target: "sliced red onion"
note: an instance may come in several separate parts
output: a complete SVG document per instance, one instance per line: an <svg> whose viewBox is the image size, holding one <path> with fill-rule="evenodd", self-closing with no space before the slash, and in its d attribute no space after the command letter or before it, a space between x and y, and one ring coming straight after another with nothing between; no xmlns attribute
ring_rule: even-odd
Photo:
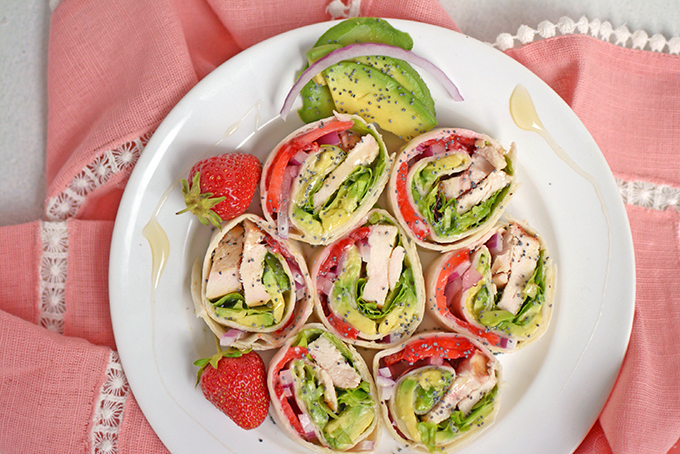
<svg viewBox="0 0 680 454"><path fill-rule="evenodd" d="M390 371L389 367L383 367L378 370L379 377L380 376L387 378L391 378L392 374L391 369Z"/></svg>
<svg viewBox="0 0 680 454"><path fill-rule="evenodd" d="M323 294L327 296L331 293L333 285L333 281L330 279L324 276L319 276L317 279L317 284L318 288Z"/></svg>
<svg viewBox="0 0 680 454"><path fill-rule="evenodd" d="M495 255L499 254L503 248L503 243L502 236L500 232L496 232L496 233L492 235L486 243L486 245L490 252Z"/></svg>
<svg viewBox="0 0 680 454"><path fill-rule="evenodd" d="M444 364L444 358L438 355L434 355L429 357L427 361L429 365L439 366Z"/></svg>
<svg viewBox="0 0 680 454"><path fill-rule="evenodd" d="M305 435L308 439L312 437L316 438L316 434L314 426L311 420L308 415L302 413L297 416L300 422L305 433Z"/></svg>
<svg viewBox="0 0 680 454"><path fill-rule="evenodd" d="M380 394L380 399L384 401L388 400L392 397L394 390L396 386L396 382L394 380L378 375L376 378L376 384L378 387Z"/></svg>
<svg viewBox="0 0 680 454"><path fill-rule="evenodd" d="M281 194L283 195L279 211L277 214L277 229L278 235L282 238L287 239L289 231L288 207L289 205L290 191L293 180L297 174L299 169L299 166L292 165L287 168L282 181Z"/></svg>
<svg viewBox="0 0 680 454"><path fill-rule="evenodd" d="M233 343L241 338L245 335L245 332L237 329L231 329L224 333L221 337L219 342L221 347L226 347L224 348L230 347Z"/></svg>
<svg viewBox="0 0 680 454"><path fill-rule="evenodd" d="M455 279L453 280L449 280L445 287L444 294L447 302L447 306L451 306L450 305L454 299L454 296L460 292L463 286L461 279Z"/></svg>
<svg viewBox="0 0 680 454"><path fill-rule="evenodd" d="M337 131L333 131L333 132L326 134L322 136L318 139L315 141L320 145L336 145L340 144L341 140L339 135Z"/></svg>
<svg viewBox="0 0 680 454"><path fill-rule="evenodd" d="M470 267L463 275L463 280L462 285L463 291L464 291L470 288L483 278L483 277L474 267Z"/></svg>
<svg viewBox="0 0 680 454"><path fill-rule="evenodd" d="M393 342L393 338L394 336L393 334L389 334L379 339L379 341L377 342L382 343L389 344Z"/></svg>
<svg viewBox="0 0 680 454"><path fill-rule="evenodd" d="M500 347L505 349L512 350L516 347L517 344L517 340L513 338L502 337L500 343Z"/></svg>
<svg viewBox="0 0 680 454"><path fill-rule="evenodd" d="M410 51L398 47L380 43L355 43L340 48L326 55L315 62L301 74L287 95L279 115L285 120L302 88L317 74L334 65L343 61L363 56L373 56L377 55L390 57L402 60L420 67L431 73L444 87L455 101L464 101L458 89L443 71L428 60Z"/></svg>
<svg viewBox="0 0 680 454"><path fill-rule="evenodd" d="M433 155L438 156L436 155L441 155L446 153L446 148L445 144L439 141L437 141L431 145L430 148Z"/></svg>
<svg viewBox="0 0 680 454"><path fill-rule="evenodd" d="M301 164L307 159L308 155L308 154L303 151L298 151L289 162L292 164L296 165L300 165Z"/></svg>
<svg viewBox="0 0 680 454"><path fill-rule="evenodd" d="M448 277L447 281L450 282L460 278L471 266L471 261L465 260L457 265L451 272Z"/></svg>
<svg viewBox="0 0 680 454"><path fill-rule="evenodd" d="M364 440L357 445L355 449L358 451L372 451L375 447L375 441L369 440Z"/></svg>
<svg viewBox="0 0 680 454"><path fill-rule="evenodd" d="M290 369L286 369L279 372L279 378L282 386L285 387L289 387L293 385L294 381L294 377L292 372Z"/></svg>
<svg viewBox="0 0 680 454"><path fill-rule="evenodd" d="M284 387L283 390L283 396L286 398L291 398L293 397L293 393L291 387Z"/></svg>
<svg viewBox="0 0 680 454"><path fill-rule="evenodd" d="M304 298L306 294L306 290L305 287L301 287L296 289L296 301Z"/></svg>

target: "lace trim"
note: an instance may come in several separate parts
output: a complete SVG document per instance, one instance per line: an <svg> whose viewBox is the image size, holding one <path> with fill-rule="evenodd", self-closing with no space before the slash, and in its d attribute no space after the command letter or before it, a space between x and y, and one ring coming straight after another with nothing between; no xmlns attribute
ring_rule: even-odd
<svg viewBox="0 0 680 454"><path fill-rule="evenodd" d="M653 183L642 181L627 181L620 179L616 179L622 198L626 204L644 207L649 209L662 210L673 208L680 211L680 188L676 188L668 185L658 185Z"/></svg>
<svg viewBox="0 0 680 454"><path fill-rule="evenodd" d="M106 371L106 378L97 401L93 419L93 426L91 436L92 454L116 454L118 450L118 435L123 416L126 399L129 391L129 386L122 368L118 355L115 351L111 351L108 365Z"/></svg>
<svg viewBox="0 0 680 454"><path fill-rule="evenodd" d="M675 36L668 40L662 35L657 33L650 37L644 30L638 30L631 33L627 27L623 25L615 29L609 21L602 22L598 19L590 21L584 16L576 22L568 17L563 17L555 24L549 21L540 22L536 30L523 24L519 27L516 35L505 33L499 34L492 46L504 51L515 46L515 40L524 45L537 39L555 37L559 31L562 35L573 34L587 34L607 42L614 36L615 44L624 47L631 45L633 49L643 50L648 47L650 51L661 52L667 52L671 54L680 54L680 37Z"/></svg>
<svg viewBox="0 0 680 454"><path fill-rule="evenodd" d="M68 266L68 227L67 222L49 222L41 221L40 230L42 256L40 262L39 284L40 298L40 304L39 325L44 327L51 331L63 334L64 330L64 314L66 310L65 294Z"/></svg>
<svg viewBox="0 0 680 454"><path fill-rule="evenodd" d="M105 151L92 162L81 170L72 180L68 186L58 195L49 199L46 205L46 214L48 221L65 220L75 216L88 194L105 184L112 177L120 172L130 173L153 133L148 133L138 139L125 143L114 149Z"/></svg>
<svg viewBox="0 0 680 454"><path fill-rule="evenodd" d="M352 17L358 17L360 14L360 10L361 0L333 0L327 5L326 12L330 15L332 19L346 19Z"/></svg>

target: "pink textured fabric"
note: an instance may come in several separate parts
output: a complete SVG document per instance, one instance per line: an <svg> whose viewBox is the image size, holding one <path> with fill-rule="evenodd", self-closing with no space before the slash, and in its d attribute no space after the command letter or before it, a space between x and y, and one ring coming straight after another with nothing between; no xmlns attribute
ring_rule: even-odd
<svg viewBox="0 0 680 454"><path fill-rule="evenodd" d="M550 84L572 107L594 137L616 176L629 181L647 181L680 187L680 121L680 60L677 56L622 48L584 35L572 35L547 40L514 49L507 52ZM680 436L680 351L680 276L679 216L676 208L662 211L629 206L628 213L635 245L637 298L633 330L627 354L615 387L600 418L600 427L615 453L668 452Z"/></svg>
<svg viewBox="0 0 680 454"><path fill-rule="evenodd" d="M167 452L141 412L115 360L115 344L109 318L107 268L112 222L133 161L116 161L108 151L126 147L151 133L182 96L211 70L241 50L291 28L330 19L325 9L330 1L160 0L118 1L64 0L53 14L49 42L47 178L49 199L63 193L79 177L86 185L70 199L80 203L66 223L39 222L0 228L0 351L0 450L3 454L83 452L152 453ZM642 180L680 188L680 57L618 47L586 36L575 35L553 38L506 51L549 83L574 109L598 143L616 176L629 181ZM680 437L680 282L679 207L662 210L627 207L636 249L638 296L632 337L620 376L601 416L576 452L580 453L666 453ZM457 29L436 0L363 0L361 15L412 19ZM54 312L61 323L45 323L45 312ZM48 326L62 334L51 333L39 325Z"/></svg>
<svg viewBox="0 0 680 454"><path fill-rule="evenodd" d="M108 263L113 221L91 221L69 220L69 226L68 283L65 295L69 308L64 317L64 334L68 336L79 337L98 345L103 345L115 349L115 343L111 323L108 302Z"/></svg>
<svg viewBox="0 0 680 454"><path fill-rule="evenodd" d="M0 228L0 309L27 321L34 323L38 323L39 279L39 268L36 264L40 258L40 251L41 247L39 221L27 224Z"/></svg>
<svg viewBox="0 0 680 454"><path fill-rule="evenodd" d="M0 366L0 450L3 454L87 452L90 445L91 425L95 403L99 394L110 352L108 348L95 346L81 339L69 338L52 333L0 310ZM21 349L16 347L19 339L21 343Z"/></svg>

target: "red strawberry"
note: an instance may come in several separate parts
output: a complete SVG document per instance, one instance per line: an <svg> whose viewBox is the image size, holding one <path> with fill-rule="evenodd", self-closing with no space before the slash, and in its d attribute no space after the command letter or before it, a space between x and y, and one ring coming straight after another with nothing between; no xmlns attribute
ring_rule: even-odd
<svg viewBox="0 0 680 454"><path fill-rule="evenodd" d="M270 399L266 383L266 375L264 363L259 355L251 350L244 352L236 350L227 350L216 354L212 357L197 360L194 364L200 367L197 376L197 385L199 382L205 397L238 425L247 430L258 427L264 420L268 413Z"/></svg>
<svg viewBox="0 0 680 454"><path fill-rule="evenodd" d="M204 159L196 163L189 172L190 186L187 180L182 179L182 190L187 208L177 213L179 214L190 211L196 215L202 224L206 225L210 222L219 228L222 221L235 218L244 213L250 204L260 179L262 165L255 156L244 153L228 153Z"/></svg>

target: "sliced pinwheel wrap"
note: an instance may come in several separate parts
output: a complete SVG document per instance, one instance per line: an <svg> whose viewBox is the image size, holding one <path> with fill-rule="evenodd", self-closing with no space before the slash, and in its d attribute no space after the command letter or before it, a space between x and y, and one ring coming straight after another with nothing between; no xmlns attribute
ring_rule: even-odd
<svg viewBox="0 0 680 454"><path fill-rule="evenodd" d="M384 423L392 437L410 449L421 452L437 452L448 451L470 441L492 425L499 408L498 392L501 386L501 366L490 351L474 339L457 333L425 332L396 347L379 352L374 356L373 371L379 394Z"/></svg>
<svg viewBox="0 0 680 454"><path fill-rule="evenodd" d="M305 448L321 453L350 452L373 452L381 435L381 421L379 413L377 391L368 367L360 354L350 345L344 343L318 323L306 324L294 338L288 340L274 356L269 364L267 380L273 409L272 415L285 434Z"/></svg>
<svg viewBox="0 0 680 454"><path fill-rule="evenodd" d="M277 227L278 234L283 238L291 238L315 245L329 243L353 228L375 204L387 183L391 166L391 159L381 136L374 127L357 116L335 113L334 116L306 125L289 135L274 148L264 166L260 185L261 203L265 218Z"/></svg>
<svg viewBox="0 0 680 454"><path fill-rule="evenodd" d="M410 237L419 245L432 250L447 251L463 247L478 240L490 229L502 215L517 186L514 175L514 143L508 151L488 135L464 129L452 128L440 128L418 136L407 143L397 155L390 177L388 199L393 212Z"/></svg>
<svg viewBox="0 0 680 454"><path fill-rule="evenodd" d="M220 340L221 345L244 349L264 350L278 347L297 332L311 314L313 305L309 275L305 259L297 243L276 237L273 228L264 220L254 214L245 214L227 223L213 236L203 260L195 263L192 274L192 294L197 316L203 318L213 332Z"/></svg>
<svg viewBox="0 0 680 454"><path fill-rule="evenodd" d="M393 217L386 210L374 209L367 214L353 230L318 251L312 261L311 268L316 314L326 327L339 338L358 346L380 349L395 345L409 338L422 320L425 306L425 290L421 264L416 248Z"/></svg>
<svg viewBox="0 0 680 454"><path fill-rule="evenodd" d="M539 339L547 329L552 315L556 271L544 240L525 222L518 221L506 216L508 222L501 222L474 247L448 252L432 263L428 271L427 291L428 295L428 307L439 324L448 329L471 335L493 351L500 352L511 352Z"/></svg>

